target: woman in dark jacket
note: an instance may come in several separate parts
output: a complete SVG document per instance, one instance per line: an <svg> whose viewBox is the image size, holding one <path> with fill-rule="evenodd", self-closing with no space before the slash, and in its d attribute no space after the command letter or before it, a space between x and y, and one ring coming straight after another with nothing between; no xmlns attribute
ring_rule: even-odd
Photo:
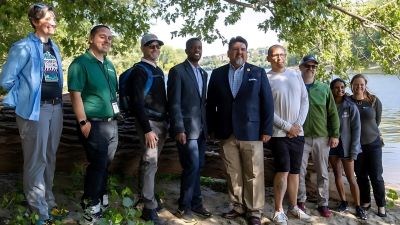
<svg viewBox="0 0 400 225"><path fill-rule="evenodd" d="M330 150L330 155L329 160L334 172L335 182L341 201L338 210L343 211L347 210L348 204L346 198L342 176L342 165L348 181L350 185L350 188L356 208L356 216L361 219L365 220L367 218L364 210L360 206L360 191L354 175L354 162L361 150L360 140L361 128L359 111L354 103L346 96L345 91L346 84L342 79L338 78L330 82L330 87L335 100L340 120L340 135L339 144L337 147Z"/></svg>
<svg viewBox="0 0 400 225"><path fill-rule="evenodd" d="M383 177L382 154L382 144L379 127L378 127L381 121L382 105L380 101L376 96L371 94L367 89L367 79L361 74L356 74L351 80L351 89L353 93L351 97L359 110L361 123L361 136L360 140L362 152L359 155L355 165L355 170L357 178L357 182L360 188L360 200L362 205L365 209L369 209L371 206L370 181L372 186L374 196L378 211L377 215L381 217L386 217L386 212L385 207L386 203L385 198L385 189Z"/></svg>

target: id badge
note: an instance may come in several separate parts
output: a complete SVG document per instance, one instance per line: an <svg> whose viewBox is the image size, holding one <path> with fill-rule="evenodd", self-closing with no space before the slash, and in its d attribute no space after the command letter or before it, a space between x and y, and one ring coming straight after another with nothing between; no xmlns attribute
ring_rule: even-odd
<svg viewBox="0 0 400 225"><path fill-rule="evenodd" d="M112 106L114 114L119 114L120 112L117 102L112 102Z"/></svg>

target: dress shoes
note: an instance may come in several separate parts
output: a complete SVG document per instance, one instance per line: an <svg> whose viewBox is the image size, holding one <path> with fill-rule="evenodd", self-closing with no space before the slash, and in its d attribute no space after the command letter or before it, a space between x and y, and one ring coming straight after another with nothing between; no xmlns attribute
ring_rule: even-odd
<svg viewBox="0 0 400 225"><path fill-rule="evenodd" d="M197 215L200 216L207 218L212 216L211 212L210 212L206 209L204 207L200 207L198 208L192 208L192 212Z"/></svg>
<svg viewBox="0 0 400 225"><path fill-rule="evenodd" d="M248 224L251 225L261 225L261 222L260 218L253 216L252 216L248 218Z"/></svg>

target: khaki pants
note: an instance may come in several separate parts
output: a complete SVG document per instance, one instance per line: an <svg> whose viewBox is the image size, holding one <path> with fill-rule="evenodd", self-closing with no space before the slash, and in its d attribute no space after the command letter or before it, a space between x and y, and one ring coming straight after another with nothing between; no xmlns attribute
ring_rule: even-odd
<svg viewBox="0 0 400 225"><path fill-rule="evenodd" d="M330 147L328 146L328 142L329 138L325 137L319 137L315 138L309 137L305 137L305 142L300 173L299 179L298 202L305 202L307 198L306 194L306 190L305 177L307 173L307 168L309 156L311 152L315 170L317 174L318 198L318 206L328 206L329 194L329 175L328 171L329 155Z"/></svg>
<svg viewBox="0 0 400 225"><path fill-rule="evenodd" d="M265 201L264 172L264 168L263 145L261 141L243 141L237 140L233 135L225 140L221 141L221 146L223 150L222 158L223 158L226 169L229 196L234 206L234 210L240 213L247 212L248 216L253 216L260 217L264 207Z"/></svg>

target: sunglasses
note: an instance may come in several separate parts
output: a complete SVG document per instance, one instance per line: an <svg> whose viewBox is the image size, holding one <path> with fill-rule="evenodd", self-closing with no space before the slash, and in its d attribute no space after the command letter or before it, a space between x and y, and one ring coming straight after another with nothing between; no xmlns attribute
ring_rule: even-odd
<svg viewBox="0 0 400 225"><path fill-rule="evenodd" d="M147 45L147 47L153 50L158 49L162 48L161 47L160 45Z"/></svg>
<svg viewBox="0 0 400 225"><path fill-rule="evenodd" d="M311 65L308 64L304 65L305 68L310 69L316 69L317 67L317 65Z"/></svg>

